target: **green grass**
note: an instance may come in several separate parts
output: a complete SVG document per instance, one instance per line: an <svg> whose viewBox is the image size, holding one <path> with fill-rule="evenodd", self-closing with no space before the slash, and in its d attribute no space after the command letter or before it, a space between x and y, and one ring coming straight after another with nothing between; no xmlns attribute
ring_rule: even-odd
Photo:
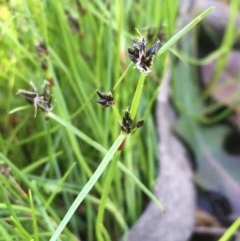
<svg viewBox="0 0 240 241"><path fill-rule="evenodd" d="M81 1L81 5L73 1L43 1L37 0L33 2L29 0L2 4L0 11L6 13L0 23L1 35L0 55L2 60L0 104L2 113L0 125L1 132L0 145L0 160L5 166L1 166L0 186L2 195L0 199L0 240L74 240L80 236L84 240L117 240L137 219L146 205L146 198L154 200L161 210L161 205L151 193L156 175L156 167L158 158L156 128L153 113L156 96L165 70L165 66L171 56L166 53L175 43L206 16L212 9L207 10L176 34L177 4L173 6L171 0L163 1L129 1L125 4L121 0L107 1ZM132 46L131 38L137 36L136 27L143 35L147 35L146 27L156 30L151 44L155 41L160 24L164 26L166 42L161 48L155 60L152 73L147 76L140 74L138 70L133 68L127 55L127 48ZM14 95L19 88L28 88L28 83L31 79L39 89L44 79L54 78L53 92L56 105L47 122L43 113L39 112L35 119L33 108L26 108L24 98ZM144 126L128 136L120 131L119 118L129 106L133 120L145 119ZM114 108L105 109L95 103L96 90L112 91L116 104ZM43 38L48 47L48 55L38 57L35 47ZM76 33L69 25L66 11L76 19L80 27ZM43 60L47 62L48 70L40 68ZM126 138L124 149L120 152L116 151ZM5 168L10 172L4 174Z"/></svg>
<svg viewBox="0 0 240 241"><path fill-rule="evenodd" d="M219 240L220 241L226 241L230 240L230 239L239 228L240 226L240 218L237 218L234 222L228 229L224 234Z"/></svg>
<svg viewBox="0 0 240 241"><path fill-rule="evenodd" d="M114 178L109 185L109 191L105 188L109 171L107 165L114 153L109 154L109 148L120 133L119 121L112 109L103 109L95 103L97 89L104 91L113 91L118 111L122 117L127 107L131 105L139 75L138 71L130 66L124 77L123 73L130 62L127 55L127 47L131 47L131 36L136 36L135 27L141 29L146 26L157 27L164 17L156 11L153 18L146 18L145 14L139 15L139 9L147 7L149 12L156 8L141 1L137 7L129 1L126 11L121 1L114 1L107 7L107 3L96 1L81 1L83 10L77 8L76 2L65 4L62 0L55 3L36 1L34 4L28 0L11 5L4 4L10 12L5 21L1 22L1 29L3 36L1 44L1 54L4 70L1 74L1 87L4 91L1 100L2 111L1 126L4 134L1 138L1 159L11 170L11 178L15 181L11 183L8 176L1 176L1 187L4 192L1 209L0 236L5 240L10 240L15 237L24 240L49 240L60 223L63 230L60 240L72 240L79 235L88 240L96 240L96 216L101 217L98 213L105 212L103 223L112 238L120 236L124 231L140 214L144 206L142 189L124 170L130 171L134 177L147 180L146 187L152 188L155 175L154 167L157 156L156 137L152 131L154 123L151 113L154 105L148 103L152 92L159 84L149 80L148 91L141 97L145 105L136 117L146 120L144 127L129 137L122 152L118 154L121 167L116 166ZM41 112L33 119L33 108L25 108L25 100L14 95L19 88L28 88L28 81L32 80L39 89L44 79L54 78L55 86L53 90L56 103L54 113L50 113L50 120L46 122ZM41 60L36 53L35 46L40 39L44 39L48 47L49 55L45 57L48 64L48 71L40 69ZM80 26L80 34L72 32L68 24L65 9L75 16ZM157 60L159 67L155 70L162 76L161 66L165 58ZM131 200L132 195L138 196L140 203L134 204ZM108 197L106 202L101 197L104 190ZM146 148L145 142L154 143ZM53 237L59 240L57 231ZM119 80L119 85L113 88ZM69 226L65 226L70 219ZM160 4L156 2L160 10ZM29 207L24 211L20 210Z"/></svg>

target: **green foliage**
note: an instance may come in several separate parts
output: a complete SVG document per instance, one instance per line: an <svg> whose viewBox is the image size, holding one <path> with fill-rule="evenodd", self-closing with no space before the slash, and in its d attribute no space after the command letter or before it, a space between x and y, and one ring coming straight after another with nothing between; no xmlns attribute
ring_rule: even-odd
<svg viewBox="0 0 240 241"><path fill-rule="evenodd" d="M225 233L219 240L220 241L226 241L230 240L230 239L237 230L239 229L240 225L240 218L238 218L229 228Z"/></svg>
<svg viewBox="0 0 240 241"><path fill-rule="evenodd" d="M0 124L1 131L0 146L1 173L0 184L2 196L0 200L0 240L50 240L75 240L79 235L86 240L96 240L95 232L99 238L116 240L137 218L144 208L144 195L142 190L154 199L149 191L153 186L155 176L157 153L157 139L153 114L154 101L164 73L164 67L169 57L164 53L181 37L207 15L210 10L204 13L190 25L170 39L175 31L177 4L173 6L171 0L163 1L114 1L37 1L17 1L3 4L0 11L4 11L4 20L0 22L1 36L1 50L0 55L2 60L0 104L2 113ZM153 30L154 35L152 43L156 40L160 25L165 33L166 43L162 48L161 55L155 59L152 73L147 76L141 75L139 80L139 71L131 67L127 54L127 49L131 44L131 36L135 35L135 27L144 35ZM34 108L25 108L25 99L15 96L16 91L21 88L27 89L30 79L39 88L45 78L54 82L53 93L56 106L48 121L40 110L34 119ZM118 148L126 138L126 134L121 133L117 111L122 117L127 107L131 107L130 112L134 119L144 119L145 123L143 127L128 136L123 150L113 157ZM115 109L105 109L95 103L96 90L112 91L115 99ZM43 40L47 45L47 53L37 53L36 48ZM104 209L108 210L104 217Z"/></svg>

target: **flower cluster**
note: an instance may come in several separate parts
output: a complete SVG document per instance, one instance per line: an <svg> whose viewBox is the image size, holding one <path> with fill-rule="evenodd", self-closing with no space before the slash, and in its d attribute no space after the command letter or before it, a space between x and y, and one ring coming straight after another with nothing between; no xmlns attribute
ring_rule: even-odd
<svg viewBox="0 0 240 241"><path fill-rule="evenodd" d="M100 99L98 100L96 100L96 102L104 107L110 107L114 105L114 99L111 93L112 92L109 92L105 93L100 91L96 91Z"/></svg>
<svg viewBox="0 0 240 241"><path fill-rule="evenodd" d="M121 130L126 133L130 133L131 131L131 129L133 121L131 117L128 108L125 112L124 116L123 116L121 124L120 122Z"/></svg>
<svg viewBox="0 0 240 241"><path fill-rule="evenodd" d="M133 48L128 48L128 53L130 58L135 65L140 71L141 72L146 74L152 71L151 70L151 69L155 55L158 50L160 46L160 41L158 38L155 43L151 48L147 50L146 47L146 41L144 37L140 37L137 41L133 39L132 41L133 43Z"/></svg>
<svg viewBox="0 0 240 241"><path fill-rule="evenodd" d="M49 88L50 83L49 82L45 80L42 87L43 90L42 93L39 93L36 88L32 81L31 83L30 81L30 91L23 89L18 90L16 94L19 95L19 94L23 95L28 102L34 106L34 117L36 117L38 109L40 109L44 111L44 112L48 112L52 110L54 108L54 104L52 98Z"/></svg>
<svg viewBox="0 0 240 241"><path fill-rule="evenodd" d="M124 115L122 119L122 122L120 123L121 129L123 132L127 133L127 134L131 132L137 128L140 128L144 123L144 121L142 120L138 121L135 123L133 123L133 121L130 115L129 108L126 109L128 110L126 110Z"/></svg>

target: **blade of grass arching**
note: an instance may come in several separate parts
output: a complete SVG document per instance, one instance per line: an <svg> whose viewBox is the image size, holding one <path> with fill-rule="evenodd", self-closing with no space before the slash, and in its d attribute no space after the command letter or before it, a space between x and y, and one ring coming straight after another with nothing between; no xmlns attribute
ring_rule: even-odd
<svg viewBox="0 0 240 241"><path fill-rule="evenodd" d="M126 137L126 135L124 134L120 134L104 157L102 161L92 176L83 188L74 201L68 211L55 231L52 236L50 240L51 241L56 241L64 229L71 218L74 214L76 210L90 191L104 171L113 157L116 152L123 141Z"/></svg>
<svg viewBox="0 0 240 241"><path fill-rule="evenodd" d="M230 239L234 234L240 227L240 218L237 218L235 221L228 229L224 234L219 240L220 241L229 241Z"/></svg>
<svg viewBox="0 0 240 241"><path fill-rule="evenodd" d="M29 207L17 205L13 204L12 206L11 204L11 208L13 208L16 213L18 212L22 213L26 213L28 216L31 212L31 209ZM4 210L9 208L8 207L6 203L0 203L0 210ZM36 210L38 217L40 214L40 212Z"/></svg>
<svg viewBox="0 0 240 241"><path fill-rule="evenodd" d="M113 91L118 87L123 80L129 70L132 65L132 63L130 63L125 70L116 83L113 88Z"/></svg>
<svg viewBox="0 0 240 241"><path fill-rule="evenodd" d="M51 112L48 113L48 114L50 118L54 119L56 121L69 130L85 142L91 146L95 149L99 151L104 154L106 153L106 149L97 142L93 140L85 134L79 130L75 127L73 126L68 122L64 120L55 114Z"/></svg>
<svg viewBox="0 0 240 241"><path fill-rule="evenodd" d="M206 107L202 110L200 115L196 117L197 116L194 116L197 120L205 124L214 124L224 119L228 116L235 110L238 105L239 107L239 103L235 104L237 105L233 105L229 108L225 108L227 107L220 103L214 103L207 107ZM216 114L216 110L218 114L213 115L215 116L208 117L208 114L210 114L214 113L214 110ZM218 111L219 109L221 111ZM224 110L223 108L224 106Z"/></svg>
<svg viewBox="0 0 240 241"><path fill-rule="evenodd" d="M211 7L209 8L200 14L195 18L188 24L178 32L168 41L160 48L157 54L158 55L160 55L166 51L181 38L188 32L192 29L201 21L212 11L213 11L214 7Z"/></svg>
<svg viewBox="0 0 240 241"><path fill-rule="evenodd" d="M108 170L106 171L108 172L105 180L103 184L103 187L102 194L98 210L96 221L96 236L98 241L102 241L104 240L103 235L103 231L104 227L103 222L104 216L104 212L106 207L106 203L108 195L111 185L112 180L115 174L118 160L119 159L119 155L115 156L110 164L110 166Z"/></svg>
<svg viewBox="0 0 240 241"><path fill-rule="evenodd" d="M118 162L118 166L121 170L123 172L132 179L139 188L155 203L161 212L163 212L164 211L164 207L162 205L159 201L145 185L130 171L120 162Z"/></svg>
<svg viewBox="0 0 240 241"><path fill-rule="evenodd" d="M201 59L197 58L195 58L183 52L183 51L172 48L169 48L170 52L176 56L176 57L182 61L182 62L191 64L196 65L205 65L217 59L223 55L225 51L225 49L221 48L216 49L216 50L209 54L205 57Z"/></svg>
<svg viewBox="0 0 240 241"><path fill-rule="evenodd" d="M31 173L38 168L49 161L49 157L47 156L45 157L44 157L40 159L35 161L22 169L22 172L26 174L29 173ZM60 155L64 153L61 151L60 151L55 153L54 152L53 157L55 157L55 158L60 156Z"/></svg>
<svg viewBox="0 0 240 241"><path fill-rule="evenodd" d="M31 215L32 219L31 217L32 222L33 230L34 241L39 241L39 233L37 221L36 208L35 210L32 194L30 189L29 191L29 201L31 209Z"/></svg>
<svg viewBox="0 0 240 241"><path fill-rule="evenodd" d="M28 109L32 106L28 105L23 105L25 106L20 106L15 108L8 112L8 114L13 114L20 111L27 109Z"/></svg>

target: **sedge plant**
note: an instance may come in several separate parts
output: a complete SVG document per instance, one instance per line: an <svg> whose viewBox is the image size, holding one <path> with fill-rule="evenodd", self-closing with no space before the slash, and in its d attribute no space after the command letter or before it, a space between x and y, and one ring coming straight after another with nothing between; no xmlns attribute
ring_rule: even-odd
<svg viewBox="0 0 240 241"><path fill-rule="evenodd" d="M162 209L161 205L149 189L153 187L157 154L157 138L154 129L154 121L151 112L154 98L160 85L160 81L145 84L147 78L149 82L153 73L139 73L139 62L135 61L128 65L127 46L131 46L130 37L135 36L134 28L141 28L152 24L158 27L160 22L167 23L166 36L168 40L154 52L155 57L153 71L157 75L161 75L168 57L166 53L178 40L204 18L213 8L206 10L185 27L174 35L177 6L173 9L171 1L140 1L137 6L131 1L123 2L117 0L108 5L106 1L47 2L39 1L19 1L1 4L1 10L5 20L0 22L1 33L3 37L1 54L4 70L1 74L1 86L6 94L1 100L3 108L1 122L1 166L0 233L3 240L19 239L24 240L75 240L79 234L89 240L115 240L136 220L144 207L143 192ZM109 108L103 108L96 103L96 90L106 93L112 92L115 104ZM44 79L48 81L53 98L40 90ZM25 105L24 99L14 95L20 88L20 94L35 106ZM29 81L34 82L34 86L27 97L23 90L29 91ZM140 120L144 120L144 126L140 128ZM138 202L132 203L133 194ZM146 184L140 181L141 177L146 180ZM152 144L146 148L146 142ZM138 9L145 9L144 13Z"/></svg>

